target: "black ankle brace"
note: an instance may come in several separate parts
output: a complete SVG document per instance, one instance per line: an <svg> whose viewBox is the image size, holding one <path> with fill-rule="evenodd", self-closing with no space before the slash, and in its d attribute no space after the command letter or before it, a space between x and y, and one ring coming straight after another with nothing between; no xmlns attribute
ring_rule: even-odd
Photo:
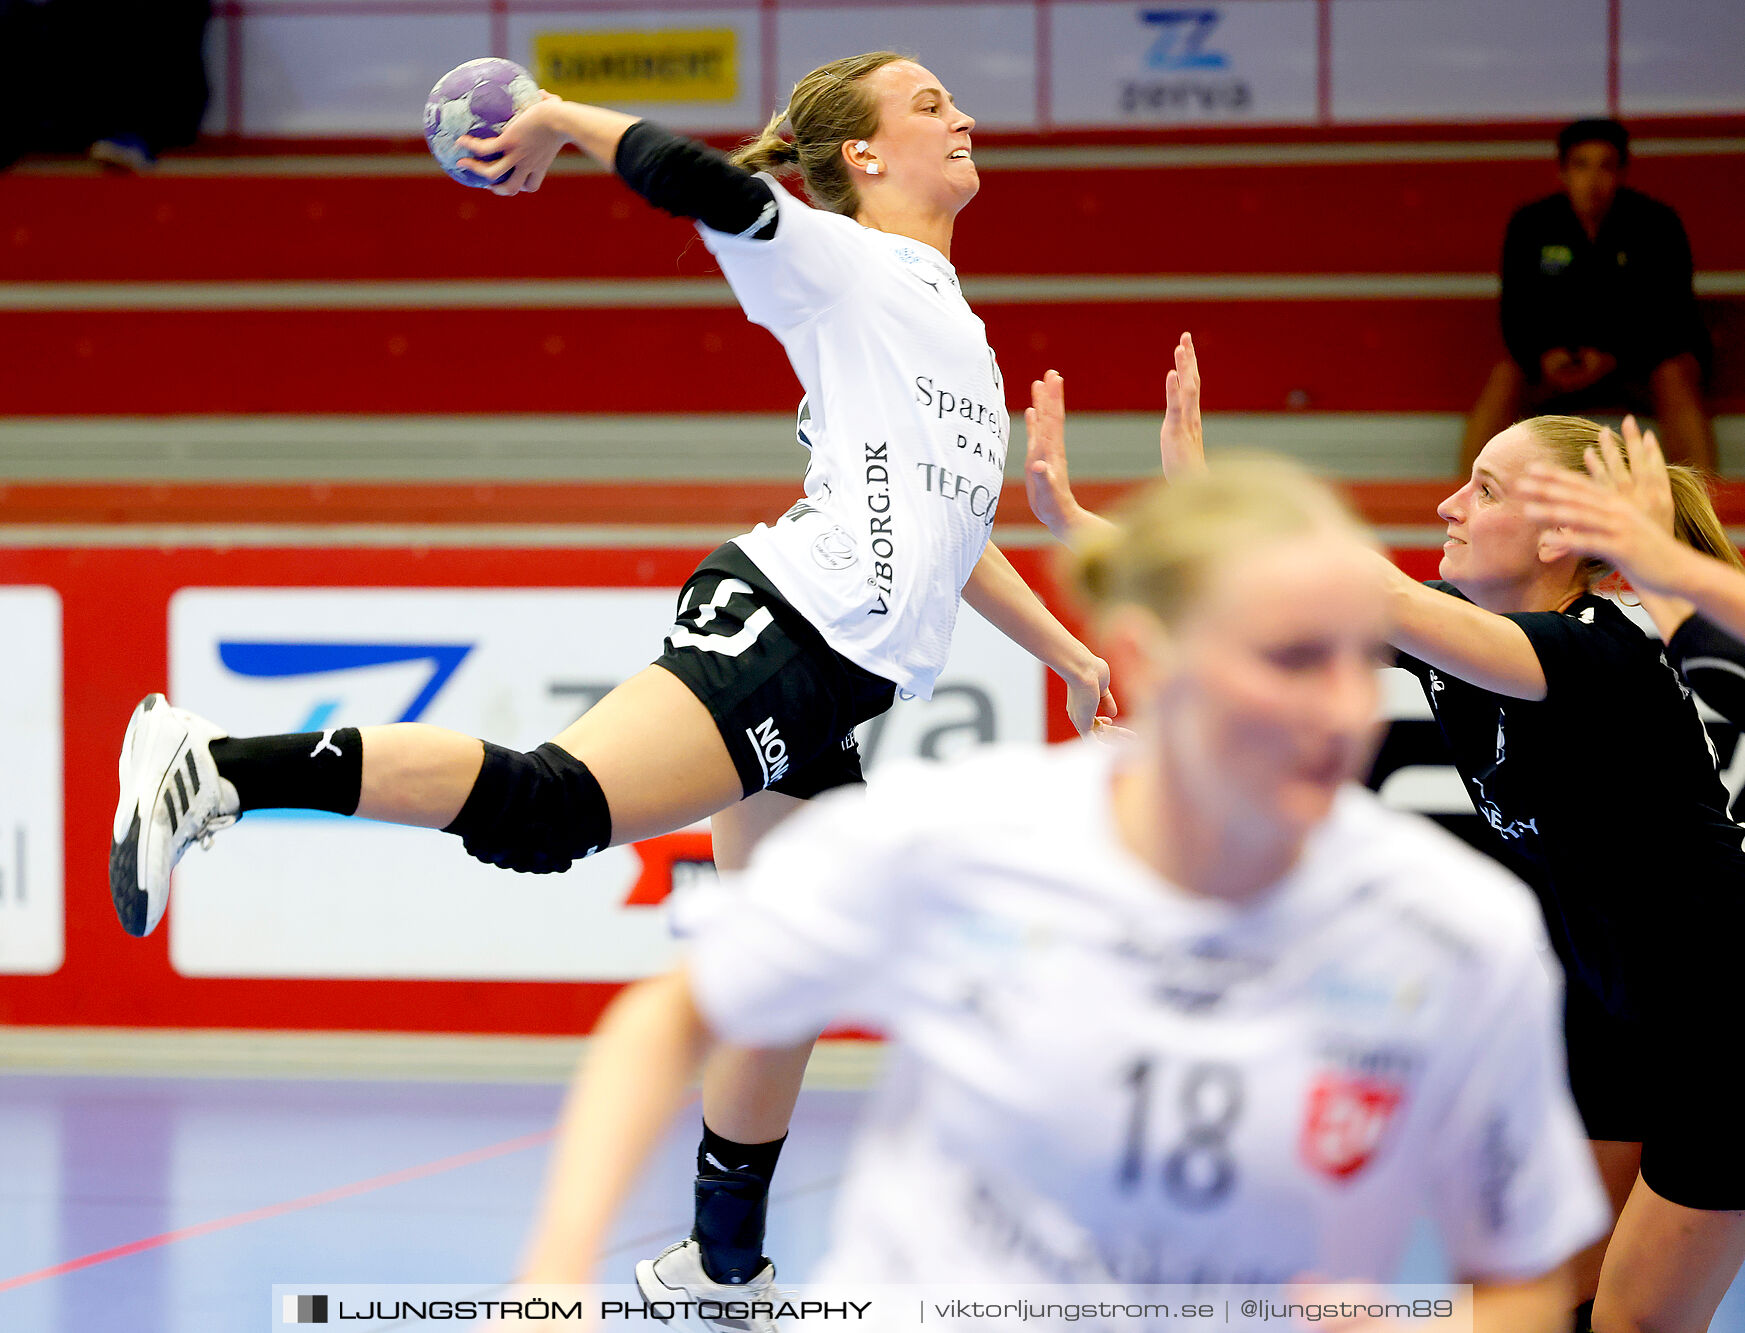
<svg viewBox="0 0 1745 1333"><path fill-rule="evenodd" d="M691 1238L697 1242L704 1271L715 1282L731 1285L741 1285L757 1275L768 1262L762 1254L768 1203L768 1180L751 1172L715 1172L695 1182L695 1223Z"/></svg>

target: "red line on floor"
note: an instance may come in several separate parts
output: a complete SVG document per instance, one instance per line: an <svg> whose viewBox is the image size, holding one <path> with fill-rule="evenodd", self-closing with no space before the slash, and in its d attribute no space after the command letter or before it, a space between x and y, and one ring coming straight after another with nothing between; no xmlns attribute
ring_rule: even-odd
<svg viewBox="0 0 1745 1333"><path fill-rule="evenodd" d="M550 1140L556 1130L547 1129L470 1151L297 1198L149 1237L0 1281L0 1293L177 1242L327 1204L534 1147Z"/></svg>

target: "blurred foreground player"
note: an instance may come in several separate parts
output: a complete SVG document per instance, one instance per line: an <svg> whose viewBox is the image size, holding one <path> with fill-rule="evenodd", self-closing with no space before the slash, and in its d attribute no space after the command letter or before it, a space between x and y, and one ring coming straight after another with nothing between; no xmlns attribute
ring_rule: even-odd
<svg viewBox="0 0 1745 1333"><path fill-rule="evenodd" d="M887 1071L852 1153L820 1282L1206 1283L1389 1279L1401 1263L1415 1216L1431 1216L1461 1276L1475 1284L1478 1328L1561 1329L1573 1298L1565 1263L1605 1228L1607 1211L1562 1074L1557 983L1532 895L1496 866L1418 818L1388 811L1353 782L1372 756L1387 602L1374 551L1332 494L1290 464L1253 459L1153 492L1075 555L1075 579L1094 609L1100 644L1123 681L1134 742L1002 750L823 799L765 841L747 873L710 891L681 967L629 991L612 1009L568 1104L523 1278L567 1283L590 1275L613 1214L715 1041L782 1046L841 1016L875 1023L893 1039Z"/></svg>

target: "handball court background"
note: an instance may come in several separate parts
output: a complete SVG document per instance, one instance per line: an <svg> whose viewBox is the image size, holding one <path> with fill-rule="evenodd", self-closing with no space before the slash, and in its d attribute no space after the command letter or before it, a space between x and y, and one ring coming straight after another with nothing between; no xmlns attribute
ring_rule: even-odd
<svg viewBox="0 0 1745 1333"><path fill-rule="evenodd" d="M381 882L354 892L312 848L343 831L281 824L224 834L210 861L262 848L287 887L276 908L227 918L222 875L192 851L167 926L143 942L122 935L102 886L117 741L144 690L205 678L189 660L230 643L321 638L354 646L374 615L395 641L513 591L530 617L582 608L654 628L620 649L637 665L656 653L663 603L702 552L792 502L803 462L791 425L797 387L773 338L746 323L689 226L657 215L574 156L533 196L506 201L456 187L400 139L272 134L250 124L250 6L218 6L213 135L148 178L102 177L81 162L36 161L0 177L0 670L9 703L0 786L0 1328L48 1332L258 1328L273 1282L501 1282L514 1268L560 1091L588 1028L619 985L663 958L662 903L707 860L707 834L689 830L627 853L571 885L560 931L527 930L528 881L497 874L432 887L486 961L445 954L396 908L459 852L428 833L381 854ZM1550 189L1551 115L1341 123L1327 93L1303 123L1250 127L993 126L975 136L984 189L959 223L953 256L998 352L1014 416L1044 368L1066 374L1073 476L1092 505L1153 474L1165 349L1188 328L1202 351L1211 444L1280 448L1340 477L1411 573L1432 573L1462 414L1501 351L1494 265L1510 209ZM1634 118L1633 184L1679 208L1717 353L1711 390L1725 474L1745 462L1745 89L1721 109ZM842 1146L878 1050L859 1033L823 1048L776 1182L770 1242L784 1280L801 1281L818 1254ZM942 752L973 739L1063 738L1060 690L966 637L959 693L935 722L892 722L886 752ZM509 654L508 621L434 635L429 676L249 676L290 729L325 708L441 710L482 660L440 681L443 645L461 637ZM1409 690L1389 696L1396 722L1375 776L1389 798L1462 827L1464 801ZM671 1138L613 1246L614 1277L686 1228L693 1122ZM580 709L620 659L559 678L529 661L522 685L509 665L494 677L510 731ZM995 538L1028 576L1047 581L1047 541L1022 499L1018 421ZM1631 112L1614 2L1602 104ZM1737 734L1714 724L1734 792L1745 775ZM1728 523L1745 526L1745 488L1729 480L1717 498ZM1715 1327L1745 1330L1745 1294L1734 1292ZM1410 1275L1440 1272L1427 1238ZM476 6L501 27L515 6Z"/></svg>

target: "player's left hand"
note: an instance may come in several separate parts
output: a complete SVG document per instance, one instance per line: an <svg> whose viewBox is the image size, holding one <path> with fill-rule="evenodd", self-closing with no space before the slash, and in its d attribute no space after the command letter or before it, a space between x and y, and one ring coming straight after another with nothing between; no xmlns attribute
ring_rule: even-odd
<svg viewBox="0 0 1745 1333"><path fill-rule="evenodd" d="M1083 513L1072 491L1068 476L1064 440L1064 378L1052 369L1031 385L1032 406L1025 411L1026 435L1025 488L1032 511L1056 539L1065 542Z"/></svg>
<svg viewBox="0 0 1745 1333"><path fill-rule="evenodd" d="M1642 432L1634 415L1627 415L1623 422L1624 457L1628 468L1619 468L1615 439L1609 431L1602 432L1601 460L1616 489L1669 535L1675 534L1675 508L1665 456L1653 432ZM1598 475L1589 449L1587 465L1590 475Z"/></svg>
<svg viewBox="0 0 1745 1333"><path fill-rule="evenodd" d="M1639 591L1666 592L1677 582L1683 547L1673 534L1673 502L1665 461L1652 432L1641 432L1633 416L1625 420L1623 450L1609 430L1602 433L1599 447L1586 450L1587 475L1537 462L1523 475L1521 486L1528 518L1561 530L1574 548L1617 566Z"/></svg>
<svg viewBox="0 0 1745 1333"><path fill-rule="evenodd" d="M1092 735L1100 739L1130 738L1133 733L1116 725L1113 720L1118 714L1118 706L1110 690L1110 671L1107 663L1098 658L1092 658L1090 666L1084 674L1075 679L1067 679L1067 709L1071 722L1080 736Z"/></svg>
<svg viewBox="0 0 1745 1333"><path fill-rule="evenodd" d="M541 99L518 113L507 122L498 138L485 139L463 136L456 143L470 154L497 155L489 162L471 156L460 160L458 166L494 182L489 187L493 193L507 197L523 191L537 191L555 157L568 140L558 127L553 111L555 104L561 105L562 99L550 92L542 92Z"/></svg>
<svg viewBox="0 0 1745 1333"><path fill-rule="evenodd" d="M1165 477L1175 480L1206 467L1200 401L1201 383L1196 350L1190 333L1184 332L1173 350L1173 367L1165 377L1166 413L1160 432L1160 449L1162 467Z"/></svg>

